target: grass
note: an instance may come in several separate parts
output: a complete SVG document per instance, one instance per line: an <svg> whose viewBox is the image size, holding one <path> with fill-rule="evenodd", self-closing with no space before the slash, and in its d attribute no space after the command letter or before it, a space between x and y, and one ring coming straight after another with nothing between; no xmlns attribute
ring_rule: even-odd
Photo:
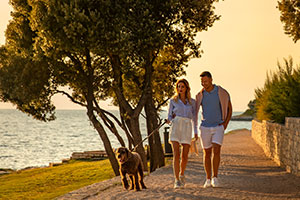
<svg viewBox="0 0 300 200"><path fill-rule="evenodd" d="M112 168L108 159L105 160L97 161L78 161L72 160L65 164L53 167L37 168L15 171L10 174L0 175L0 200L28 200L37 199L41 200L52 199L72 191L91 184L112 178L115 176ZM165 158L166 165L170 165L172 162L172 158Z"/></svg>
<svg viewBox="0 0 300 200"><path fill-rule="evenodd" d="M20 199L24 200L31 199L52 199L69 192L94 183L112 178L114 174L108 159L107 160L97 161L70 161L69 163L54 167L37 168L25 170L17 171L7 175L0 176L0 199L3 200L7 199L8 200Z"/></svg>

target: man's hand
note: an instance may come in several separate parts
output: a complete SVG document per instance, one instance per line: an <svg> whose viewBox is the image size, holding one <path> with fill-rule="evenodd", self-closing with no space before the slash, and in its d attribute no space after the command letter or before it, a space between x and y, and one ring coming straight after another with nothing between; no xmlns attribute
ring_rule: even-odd
<svg viewBox="0 0 300 200"><path fill-rule="evenodd" d="M224 131L227 127L231 118L232 114L232 105L230 101L228 103L228 110L226 118L224 122L219 125L223 125L224 129Z"/></svg>
<svg viewBox="0 0 300 200"><path fill-rule="evenodd" d="M224 123L219 124L221 127L221 124L224 128L225 131L226 127L227 129L228 123L222 122Z"/></svg>

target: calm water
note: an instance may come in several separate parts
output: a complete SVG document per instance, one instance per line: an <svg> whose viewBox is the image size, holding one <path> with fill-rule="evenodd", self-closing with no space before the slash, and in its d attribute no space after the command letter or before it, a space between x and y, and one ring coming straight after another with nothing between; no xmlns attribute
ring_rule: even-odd
<svg viewBox="0 0 300 200"><path fill-rule="evenodd" d="M16 110L0 110L0 168L22 169L31 166L47 166L51 162L59 162L64 158L69 158L73 152L78 152L104 149L102 142L98 134L89 122L85 110L56 110L57 119L54 121L45 123L33 119L29 116ZM251 129L251 122L231 121L226 131L243 128ZM113 135L108 131L107 131L113 147L118 147L119 144ZM141 130L144 138L146 135L145 119L141 119ZM118 115L118 111L112 111L117 117ZM166 112L162 112L163 118L166 114ZM160 131L162 136L163 127ZM233 115L240 114L236 112Z"/></svg>

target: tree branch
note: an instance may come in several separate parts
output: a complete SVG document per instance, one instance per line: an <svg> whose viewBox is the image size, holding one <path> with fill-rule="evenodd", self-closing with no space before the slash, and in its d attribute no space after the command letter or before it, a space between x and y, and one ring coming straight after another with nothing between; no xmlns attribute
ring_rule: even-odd
<svg viewBox="0 0 300 200"><path fill-rule="evenodd" d="M123 107L128 113L133 113L133 109L132 108L124 96L124 95L122 91L123 86L122 85L122 81L121 62L119 56L110 54L109 57L110 58L113 70L113 75L114 79L113 83L113 87L119 103L119 106Z"/></svg>
<svg viewBox="0 0 300 200"><path fill-rule="evenodd" d="M170 98L167 98L167 99L162 102L163 103L158 104L156 108L155 109L157 110L167 102L168 102Z"/></svg>
<svg viewBox="0 0 300 200"><path fill-rule="evenodd" d="M117 138L121 145L125 147L125 143L123 139L119 134L113 122L107 117L105 113L109 114L118 124L125 132L126 127L123 127L122 125L116 117L111 113L100 108L100 107L96 100L94 98L94 104L97 106L93 109L96 110L105 124L110 130Z"/></svg>
<svg viewBox="0 0 300 200"><path fill-rule="evenodd" d="M87 107L87 105L74 99L71 95L64 91L58 90L56 90L56 93L60 93L67 96L73 103L78 104L84 107Z"/></svg>

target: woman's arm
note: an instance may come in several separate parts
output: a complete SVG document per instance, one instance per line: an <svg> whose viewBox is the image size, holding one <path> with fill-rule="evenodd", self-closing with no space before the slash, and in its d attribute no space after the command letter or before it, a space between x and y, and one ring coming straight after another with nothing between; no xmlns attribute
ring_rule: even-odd
<svg viewBox="0 0 300 200"><path fill-rule="evenodd" d="M167 123L169 124L173 118L173 116L174 112L173 114L174 106L172 98L169 102L169 106L167 118Z"/></svg>

